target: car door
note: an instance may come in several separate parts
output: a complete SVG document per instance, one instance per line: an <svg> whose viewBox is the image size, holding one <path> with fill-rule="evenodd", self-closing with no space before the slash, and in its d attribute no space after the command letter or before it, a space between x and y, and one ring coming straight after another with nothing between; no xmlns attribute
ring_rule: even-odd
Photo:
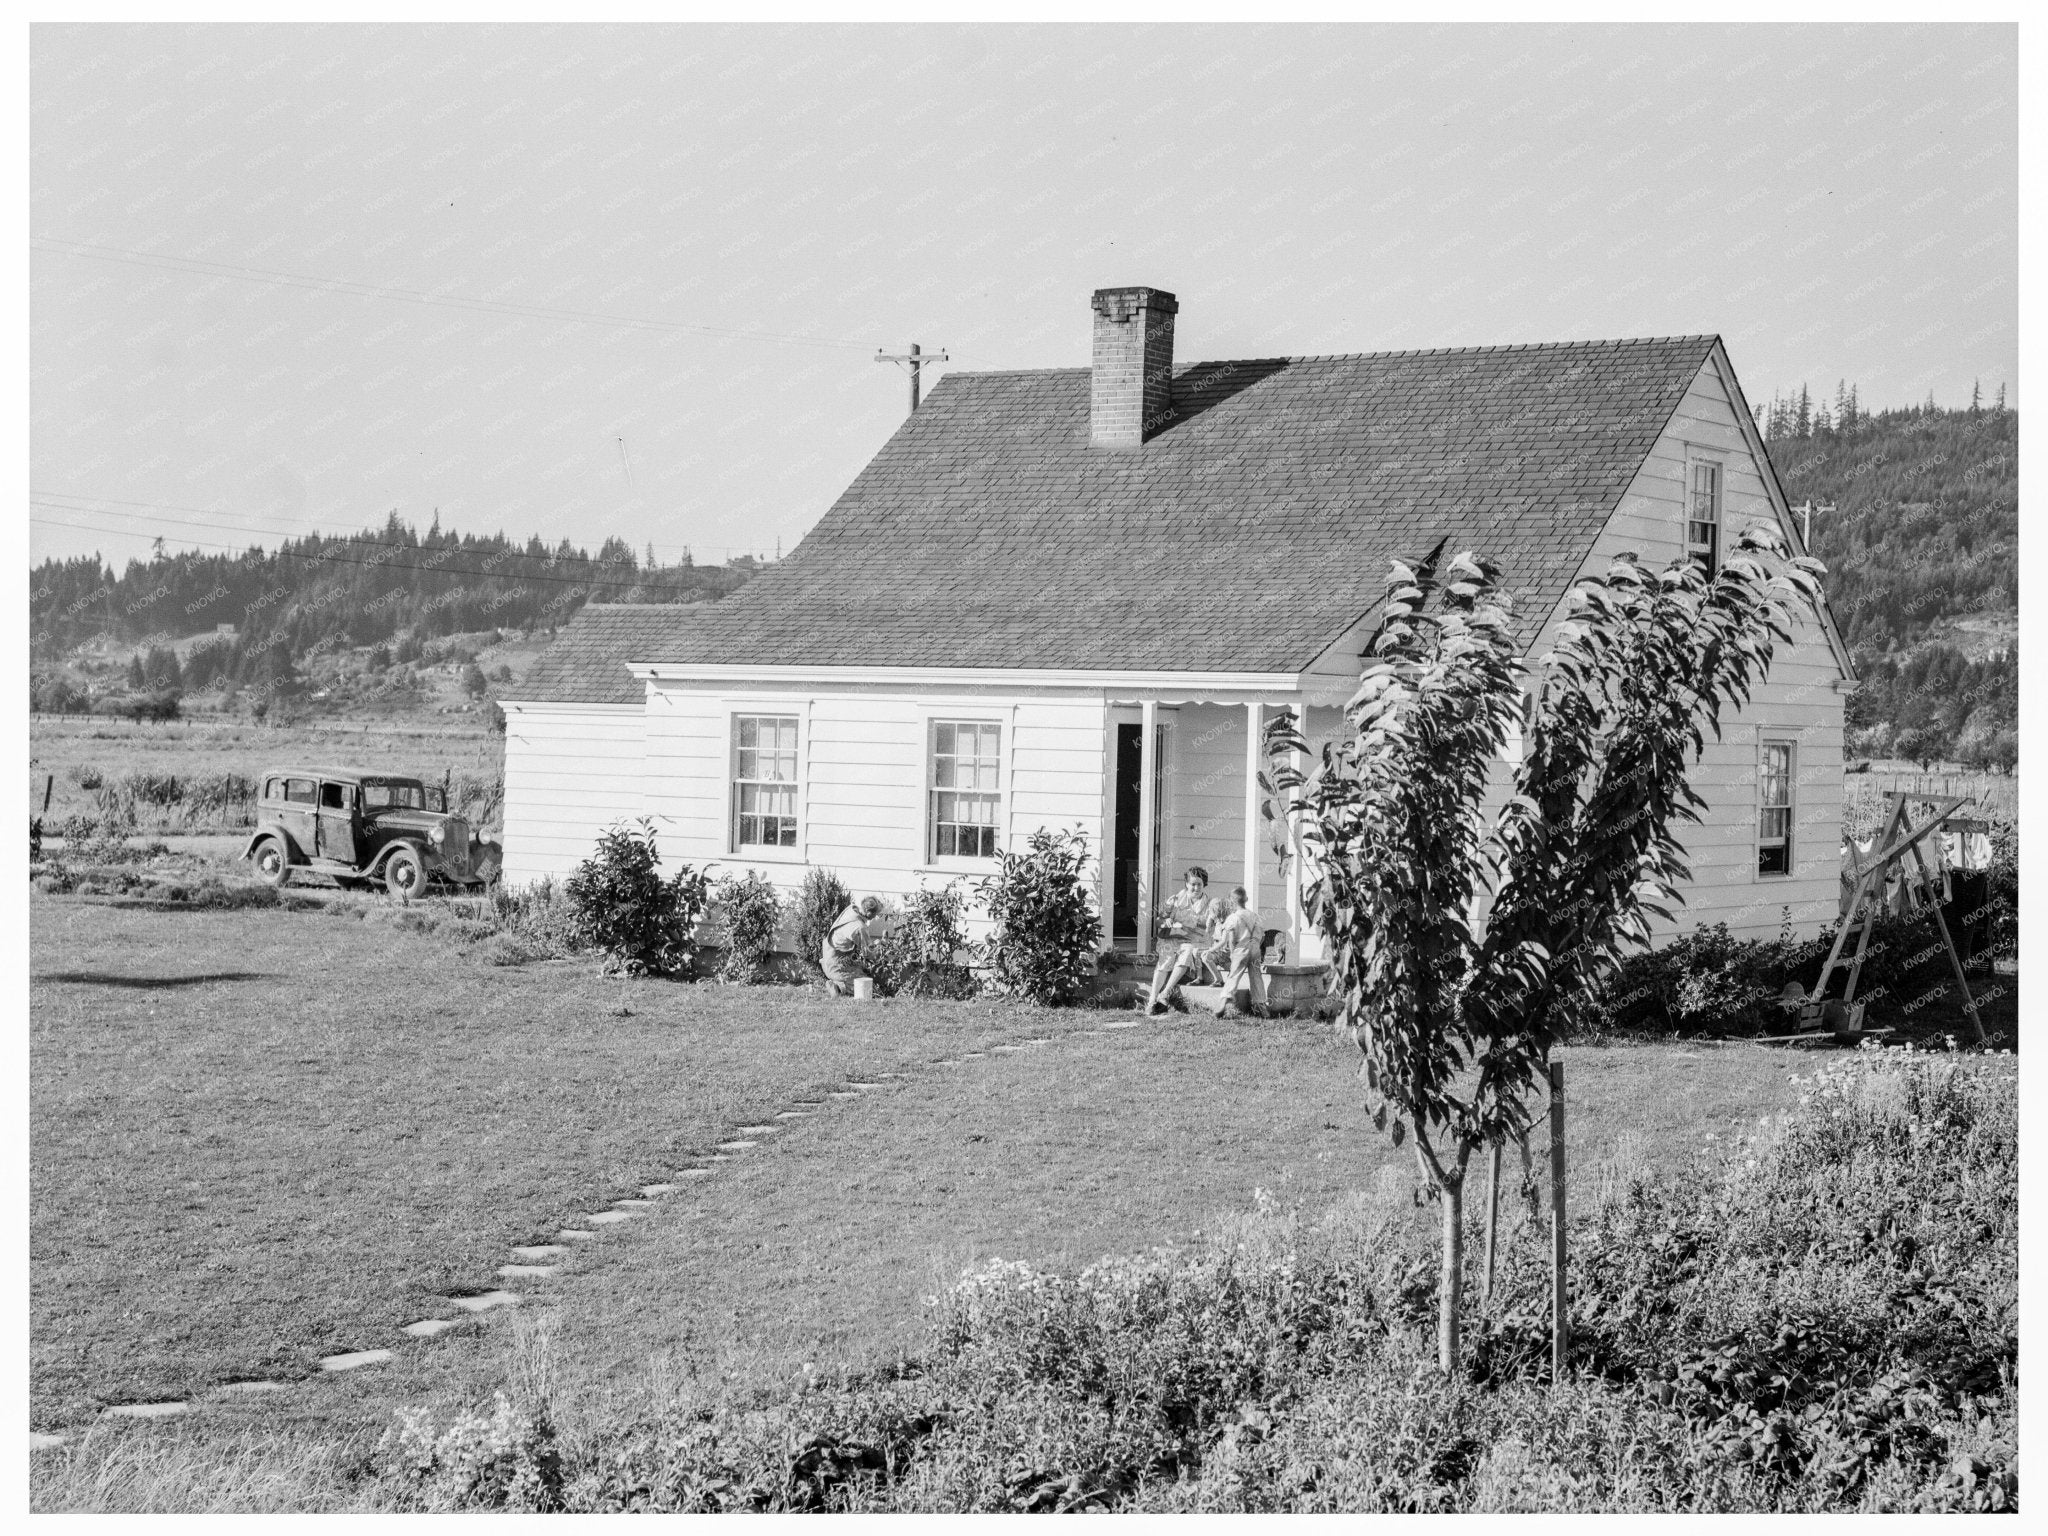
<svg viewBox="0 0 2048 1536"><path fill-rule="evenodd" d="M320 786L320 800L318 810L318 857L354 866L356 859L355 821L357 792L355 786L324 780Z"/></svg>
<svg viewBox="0 0 2048 1536"><path fill-rule="evenodd" d="M295 857L302 859L316 856L319 782L311 777L289 776L284 781L284 802L278 811L278 821L292 843Z"/></svg>

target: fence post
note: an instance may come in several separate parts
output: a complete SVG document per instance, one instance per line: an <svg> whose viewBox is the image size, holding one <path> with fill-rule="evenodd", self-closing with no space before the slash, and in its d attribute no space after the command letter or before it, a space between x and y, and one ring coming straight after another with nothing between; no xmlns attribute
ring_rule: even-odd
<svg viewBox="0 0 2048 1536"><path fill-rule="evenodd" d="M1564 1117L1564 1064L1553 1060L1548 1064L1549 1090L1550 1165L1552 1192L1553 1341L1552 1346L1553 1384L1563 1382L1568 1351L1567 1274Z"/></svg>
<svg viewBox="0 0 2048 1536"><path fill-rule="evenodd" d="M1482 1304L1490 1303L1496 1273L1497 1232L1499 1205L1499 1187L1502 1157L1502 1147L1497 1143L1490 1148L1481 1294Z"/></svg>

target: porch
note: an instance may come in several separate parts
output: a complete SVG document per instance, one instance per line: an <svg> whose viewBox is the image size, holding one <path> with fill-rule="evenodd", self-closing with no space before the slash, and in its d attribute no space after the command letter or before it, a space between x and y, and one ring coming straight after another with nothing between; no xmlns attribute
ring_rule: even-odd
<svg viewBox="0 0 2048 1536"><path fill-rule="evenodd" d="M1279 716L1305 713L1311 741L1320 741L1339 724L1340 711L1291 698L1147 696L1110 699L1104 719L1104 842L1099 895L1111 945L1145 966L1153 962L1156 916L1195 865L1207 870L1209 896L1220 899L1242 884L1260 930L1279 934L1269 959L1306 977L1320 978L1327 956L1319 935L1304 919L1296 829L1283 817L1265 815L1266 796L1259 786L1265 728Z"/></svg>

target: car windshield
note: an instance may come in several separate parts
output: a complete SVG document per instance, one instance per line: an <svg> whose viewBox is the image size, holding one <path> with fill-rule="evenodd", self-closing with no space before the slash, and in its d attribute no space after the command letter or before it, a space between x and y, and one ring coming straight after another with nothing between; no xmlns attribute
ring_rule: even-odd
<svg viewBox="0 0 2048 1536"><path fill-rule="evenodd" d="M436 808L429 803L439 798L439 790L429 791L418 782L366 782L363 786L364 804L369 809L395 808L424 809Z"/></svg>

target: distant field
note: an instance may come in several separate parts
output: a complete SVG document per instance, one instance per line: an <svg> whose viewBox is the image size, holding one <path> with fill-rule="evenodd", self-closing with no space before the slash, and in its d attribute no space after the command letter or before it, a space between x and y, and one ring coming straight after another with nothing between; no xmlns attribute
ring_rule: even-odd
<svg viewBox="0 0 2048 1536"><path fill-rule="evenodd" d="M94 814L94 794L79 784L80 770L91 769L111 783L133 773L212 775L231 772L253 779L271 766L298 762L403 772L438 781L447 772L496 780L503 772L503 738L492 732L481 715L376 721L354 720L316 721L274 729L245 720L190 720L159 725L114 719L30 716L30 815L40 811L46 774L56 777L49 815L53 824L72 814ZM139 831L183 830L188 824L182 808L174 807L152 818L145 812Z"/></svg>
<svg viewBox="0 0 2048 1536"><path fill-rule="evenodd" d="M1939 768L1923 773L1914 764L1875 761L1867 772L1846 774L1844 782L1844 833L1865 837L1876 831L1884 816L1886 794L1893 791L1944 796L1969 795L1974 807L1967 812L2006 822L2018 821L2018 776Z"/></svg>

